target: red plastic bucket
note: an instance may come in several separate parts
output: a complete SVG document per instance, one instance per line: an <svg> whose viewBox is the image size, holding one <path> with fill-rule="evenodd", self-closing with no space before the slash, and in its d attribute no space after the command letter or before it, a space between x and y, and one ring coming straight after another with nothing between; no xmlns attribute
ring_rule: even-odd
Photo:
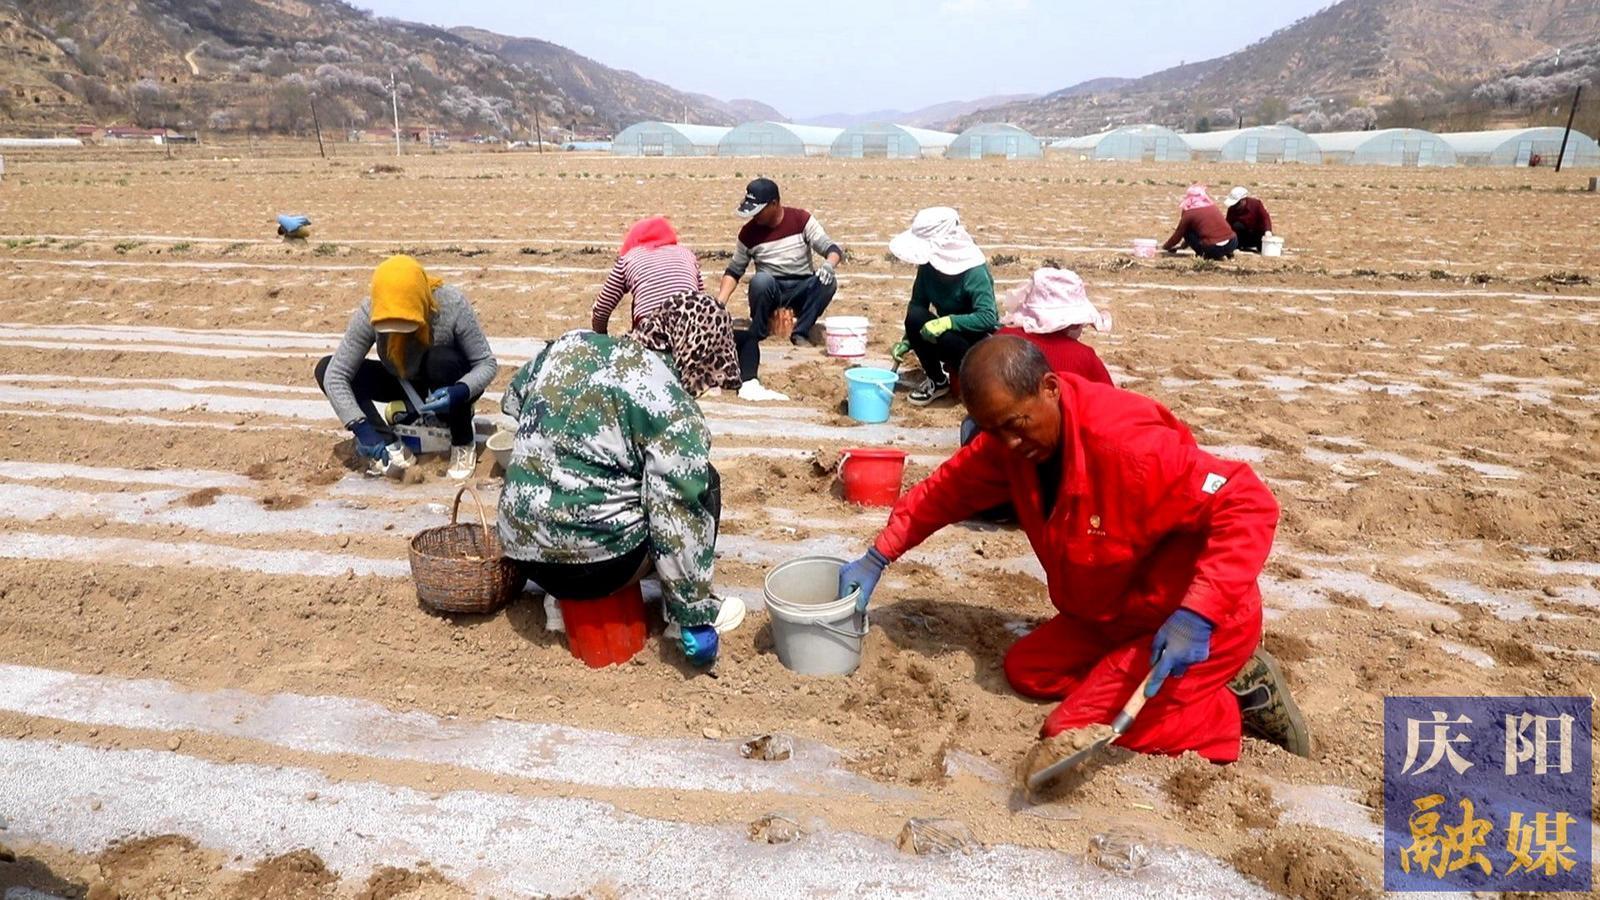
<svg viewBox="0 0 1600 900"><path fill-rule="evenodd" d="M583 600L558 600L570 652L590 667L598 668L627 662L645 646L647 629L643 599L639 583L635 583L607 597Z"/></svg>
<svg viewBox="0 0 1600 900"><path fill-rule="evenodd" d="M891 506L899 499L907 454L900 450L876 448L854 448L841 451L840 474L845 500L856 504L874 506Z"/></svg>

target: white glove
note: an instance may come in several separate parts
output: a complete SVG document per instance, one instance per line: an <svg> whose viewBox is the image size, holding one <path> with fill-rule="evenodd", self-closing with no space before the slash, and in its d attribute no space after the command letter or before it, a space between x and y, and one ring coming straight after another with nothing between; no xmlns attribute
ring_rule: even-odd
<svg viewBox="0 0 1600 900"><path fill-rule="evenodd" d="M834 264L829 261L824 261L818 269L816 275L819 282L825 286L834 284L836 280L836 274Z"/></svg>

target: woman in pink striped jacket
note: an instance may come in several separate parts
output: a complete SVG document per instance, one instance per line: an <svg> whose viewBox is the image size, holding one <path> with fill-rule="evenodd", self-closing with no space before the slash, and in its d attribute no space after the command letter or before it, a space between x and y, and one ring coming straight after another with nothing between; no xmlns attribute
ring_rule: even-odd
<svg viewBox="0 0 1600 900"><path fill-rule="evenodd" d="M699 263L692 250L679 244L675 229L665 217L651 217L636 222L625 235L618 257L607 277L593 306L591 324L594 331L607 334L610 319L625 294L632 294L632 323L634 327L657 311L674 295L685 292L705 292ZM789 400L787 396L764 388L757 379L760 357L759 342L751 339L747 331L740 329L735 335L743 384L739 391L740 398L754 401Z"/></svg>

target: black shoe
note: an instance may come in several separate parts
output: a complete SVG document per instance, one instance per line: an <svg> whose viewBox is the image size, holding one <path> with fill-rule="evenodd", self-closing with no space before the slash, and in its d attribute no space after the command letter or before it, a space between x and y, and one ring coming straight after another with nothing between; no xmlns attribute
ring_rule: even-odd
<svg viewBox="0 0 1600 900"><path fill-rule="evenodd" d="M1286 680L1275 658L1263 649L1257 649L1241 671L1228 685L1239 701L1245 732L1278 745L1294 755L1312 759L1312 738L1302 713L1290 694Z"/></svg>
<svg viewBox="0 0 1600 900"><path fill-rule="evenodd" d="M794 346L802 348L813 348L815 345L805 334L795 333L790 336L790 341Z"/></svg>

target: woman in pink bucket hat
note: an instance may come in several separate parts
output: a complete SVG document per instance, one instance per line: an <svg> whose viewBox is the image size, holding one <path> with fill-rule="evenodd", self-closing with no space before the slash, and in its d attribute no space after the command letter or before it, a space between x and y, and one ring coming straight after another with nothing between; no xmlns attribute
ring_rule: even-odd
<svg viewBox="0 0 1600 900"><path fill-rule="evenodd" d="M1040 347L1054 372L1081 376L1088 380L1112 385L1112 380L1105 366L1092 348L1078 339L1086 325L1102 333L1111 330L1111 315L1091 304L1082 280L1074 271L1052 268L1041 268L1033 273L1031 279L1007 292L1002 299L1003 313L1001 334L1021 336Z"/></svg>

